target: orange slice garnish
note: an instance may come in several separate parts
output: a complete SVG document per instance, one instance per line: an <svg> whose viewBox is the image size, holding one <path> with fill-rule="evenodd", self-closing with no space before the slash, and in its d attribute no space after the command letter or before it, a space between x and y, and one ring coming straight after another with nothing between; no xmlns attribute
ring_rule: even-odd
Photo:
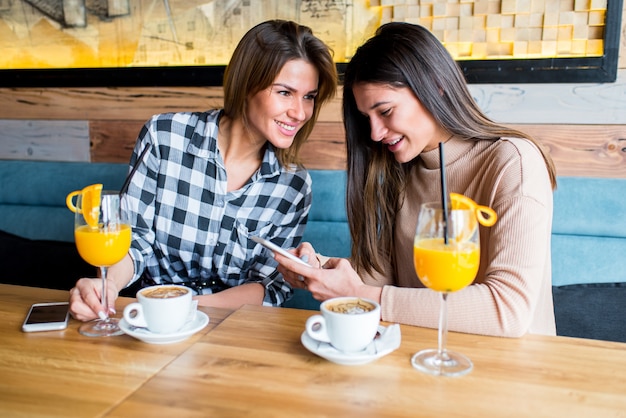
<svg viewBox="0 0 626 418"><path fill-rule="evenodd" d="M67 195L66 202L67 207L73 212L82 214L85 221L91 228L97 228L99 220L100 210L101 193L103 188L103 184L93 184L81 189L83 190L74 191ZM78 195L81 195L81 207L74 206L73 198Z"/></svg>
<svg viewBox="0 0 626 418"><path fill-rule="evenodd" d="M480 224L486 227L489 227L495 224L497 220L497 215L494 210L487 206L479 205L469 197L455 193L450 193L451 209L458 209L462 210L467 209L474 211L477 219Z"/></svg>

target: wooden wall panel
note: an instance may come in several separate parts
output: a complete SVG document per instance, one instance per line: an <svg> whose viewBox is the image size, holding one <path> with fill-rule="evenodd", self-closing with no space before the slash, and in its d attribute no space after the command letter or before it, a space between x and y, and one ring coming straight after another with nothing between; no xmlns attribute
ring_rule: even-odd
<svg viewBox="0 0 626 418"><path fill-rule="evenodd" d="M199 88L195 87L103 88L0 88L0 159L43 159L64 161L127 162L142 124L153 114L171 111L196 111L222 106L223 96L221 87ZM626 69L619 69L617 83L576 85L570 84L546 85L470 85L470 89L483 110L493 119L515 126L532 134L548 148L555 161L559 175L626 178ZM341 87L336 98L322 109L317 125L303 151L304 164L310 169L345 169L346 160L341 105Z"/></svg>
<svg viewBox="0 0 626 418"><path fill-rule="evenodd" d="M547 84L498 84L470 85L470 90L480 109L492 119L504 123L575 124L626 124L626 69L618 70L618 79L612 83L593 83L577 84L569 83Z"/></svg>
<svg viewBox="0 0 626 418"><path fill-rule="evenodd" d="M90 152L89 139L89 123L85 121L64 121L56 120L52 121L36 120L0 120L0 159L16 159L46 161L44 160L89 161Z"/></svg>
<svg viewBox="0 0 626 418"><path fill-rule="evenodd" d="M342 170L346 169L346 157L345 138L343 124L338 122L318 122L302 151L302 157L306 167L310 169L335 169Z"/></svg>
<svg viewBox="0 0 626 418"><path fill-rule="evenodd" d="M544 124L511 124L511 126L531 134L548 149L555 162L559 176L626 177L626 125L566 125ZM119 121L115 123L108 121L93 121L91 125L90 135L92 139L91 160L98 162L127 162L142 124L135 121ZM303 149L303 159L307 167L313 169L345 169L346 164L344 132L343 125L337 122L319 122Z"/></svg>
<svg viewBox="0 0 626 418"><path fill-rule="evenodd" d="M63 119L86 120L137 120L146 121L152 114L174 111L204 110L221 104L223 96L221 87L198 88L194 87L125 87L121 88L111 87L99 88L0 88L0 119Z"/></svg>
<svg viewBox="0 0 626 418"><path fill-rule="evenodd" d="M135 121L118 121L114 122L97 120L90 123L91 150L91 162L128 162L143 122ZM346 160L345 155L344 130L342 124L337 122L319 122L302 150L302 157L307 168L314 169L345 169Z"/></svg>
<svg viewBox="0 0 626 418"><path fill-rule="evenodd" d="M90 122L91 154L91 161L96 162L128 162L143 123L142 121L138 121L120 120L113 122L109 120L95 120Z"/></svg>
<svg viewBox="0 0 626 418"><path fill-rule="evenodd" d="M158 113L184 111L200 111L222 106L223 100L222 87L102 87L93 88L0 88L0 119L63 119L86 120L135 120L144 122L151 116ZM319 121L341 122L341 98L339 93L332 102L322 108Z"/></svg>
<svg viewBox="0 0 626 418"><path fill-rule="evenodd" d="M557 168L557 174L564 176L583 176L613 178L626 178L626 125L569 125L547 124L523 125L517 124L512 126L530 134L549 150Z"/></svg>

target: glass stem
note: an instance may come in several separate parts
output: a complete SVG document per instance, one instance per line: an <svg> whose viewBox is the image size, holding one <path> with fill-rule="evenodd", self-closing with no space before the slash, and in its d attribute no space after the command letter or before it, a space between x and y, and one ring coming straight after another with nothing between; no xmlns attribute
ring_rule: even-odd
<svg viewBox="0 0 626 418"><path fill-rule="evenodd" d="M448 292L441 292L441 297L440 314L438 332L438 356L442 361L446 361L448 357L446 350L447 340L447 330L448 326L447 313L447 304Z"/></svg>
<svg viewBox="0 0 626 418"><path fill-rule="evenodd" d="M107 267L103 266L100 267L102 282L102 288L101 305L102 303L104 309L104 313L106 317L106 321L110 320L109 319L108 299L107 294L107 282L106 278L107 272Z"/></svg>

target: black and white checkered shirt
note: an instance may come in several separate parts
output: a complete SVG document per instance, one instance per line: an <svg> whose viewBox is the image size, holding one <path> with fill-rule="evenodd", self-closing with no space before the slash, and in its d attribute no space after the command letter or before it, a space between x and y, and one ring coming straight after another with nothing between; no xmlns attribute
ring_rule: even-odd
<svg viewBox="0 0 626 418"><path fill-rule="evenodd" d="M311 178L305 170L286 171L279 163L272 146L268 143L260 168L242 188L227 193L227 177L223 161L217 146L218 120L221 114L220 109L201 113L175 113L155 115L142 128L130 163L140 165L134 174L124 202L129 212L133 229L133 240L130 254L135 266L134 283L145 271L158 283L181 283L216 277L229 287L257 281L266 288L264 305L280 305L289 297L292 290L276 269L277 264L268 250L250 239L252 235L261 236L284 248L297 247L303 234L311 203ZM150 143L152 148L141 161L136 161L141 152Z"/></svg>

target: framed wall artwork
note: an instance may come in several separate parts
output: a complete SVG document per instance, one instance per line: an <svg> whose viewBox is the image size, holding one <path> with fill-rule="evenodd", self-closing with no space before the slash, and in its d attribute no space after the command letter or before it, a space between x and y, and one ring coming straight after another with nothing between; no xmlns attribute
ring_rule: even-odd
<svg viewBox="0 0 626 418"><path fill-rule="evenodd" d="M339 73L356 48L382 24L391 21L402 21L424 25L441 40L458 62L470 83L610 82L616 79L623 0L265 0L0 0L0 87L138 86L221 86L224 68L237 42L248 29L261 21L274 18L294 20L311 27L317 35L333 48Z"/></svg>

